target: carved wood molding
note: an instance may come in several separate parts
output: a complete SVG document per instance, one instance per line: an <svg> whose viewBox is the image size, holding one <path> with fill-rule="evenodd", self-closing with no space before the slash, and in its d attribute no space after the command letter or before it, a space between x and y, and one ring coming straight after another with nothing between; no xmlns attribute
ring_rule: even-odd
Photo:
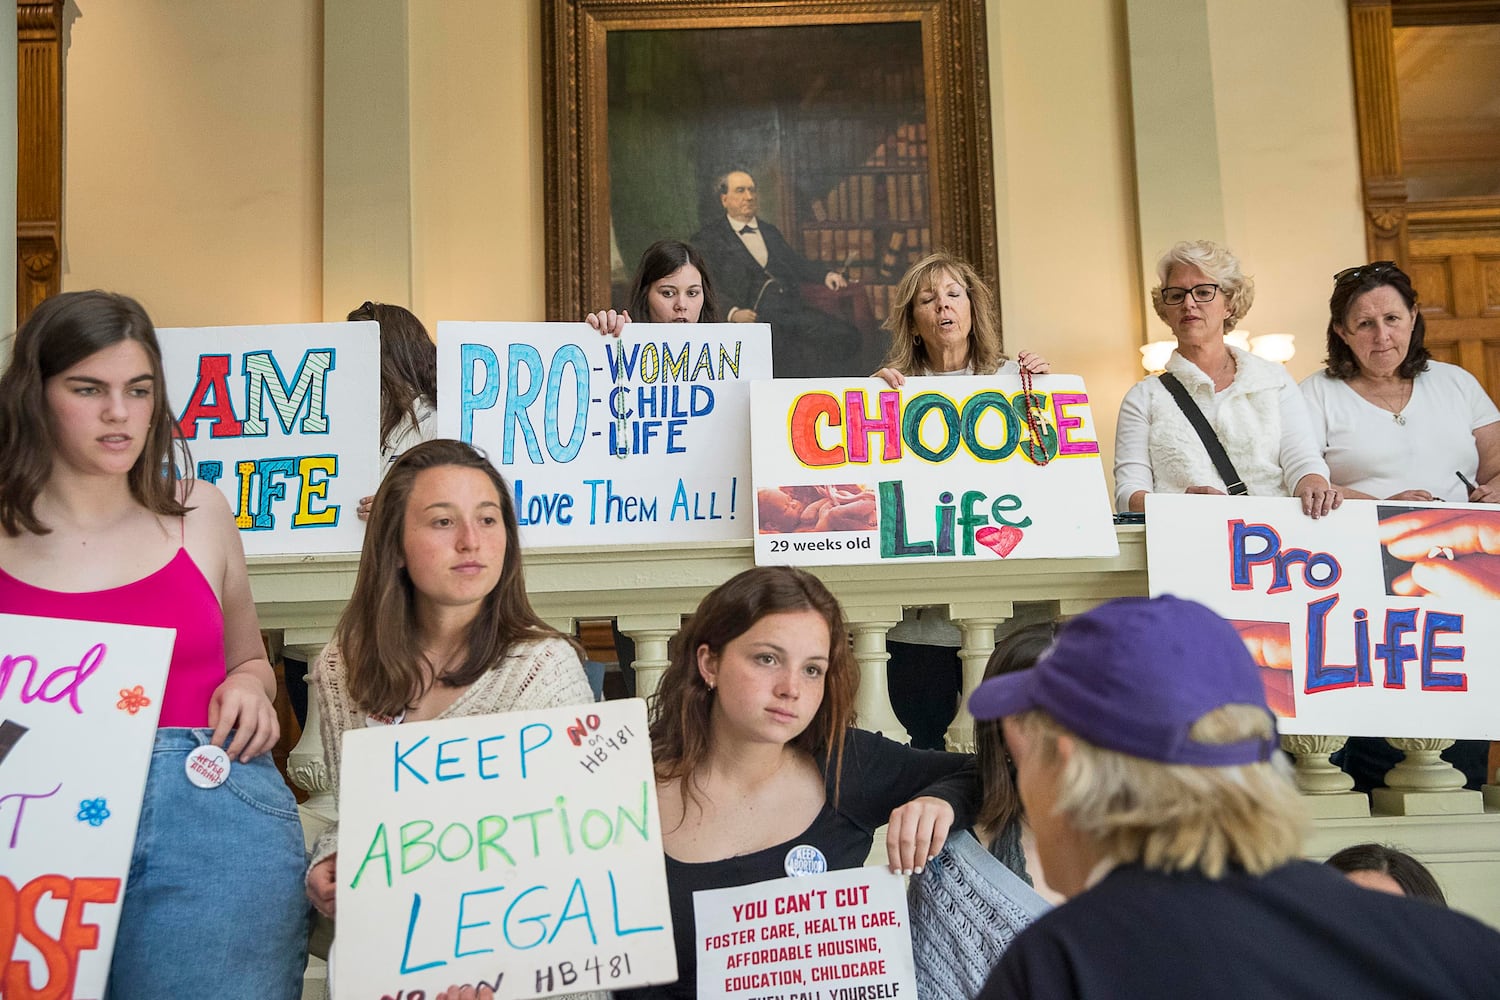
<svg viewBox="0 0 1500 1000"><path fill-rule="evenodd" d="M968 258L987 279L999 286L984 0L627 0L543 0L543 23L547 317L553 320L576 320L583 310L609 301L609 181L606 84L607 38L609 31L919 22L924 32L923 74L928 94L933 242Z"/></svg>
<svg viewBox="0 0 1500 1000"><path fill-rule="evenodd" d="M62 175L62 64L61 37L63 0L17 0L18 53L17 110L17 246L16 303L18 323L24 320L39 302L60 290Z"/></svg>

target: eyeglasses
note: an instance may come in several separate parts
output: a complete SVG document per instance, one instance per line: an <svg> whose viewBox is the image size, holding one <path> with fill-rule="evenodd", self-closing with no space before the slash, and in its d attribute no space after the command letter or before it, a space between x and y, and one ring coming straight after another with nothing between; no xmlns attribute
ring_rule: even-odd
<svg viewBox="0 0 1500 1000"><path fill-rule="evenodd" d="M1400 270L1394 261L1385 260L1345 269L1340 271L1334 275L1335 284L1340 284L1346 281L1358 281L1368 276L1374 276L1389 270Z"/></svg>
<svg viewBox="0 0 1500 1000"><path fill-rule="evenodd" d="M1164 304L1169 305L1178 305L1184 302L1190 293L1195 302L1206 303L1213 301L1219 293L1220 288L1218 284L1205 283L1188 288L1169 286L1161 289L1161 297Z"/></svg>

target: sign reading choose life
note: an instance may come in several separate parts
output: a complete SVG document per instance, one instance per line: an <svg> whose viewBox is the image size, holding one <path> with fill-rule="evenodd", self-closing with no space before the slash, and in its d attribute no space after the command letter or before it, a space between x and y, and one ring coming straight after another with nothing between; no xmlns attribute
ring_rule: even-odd
<svg viewBox="0 0 1500 1000"><path fill-rule="evenodd" d="M434 996L451 985L489 986L500 1000L623 988L675 980L676 964L644 701L638 698L542 711L508 713L350 730L344 734L338 864L338 962L333 981L336 1000Z"/></svg>
<svg viewBox="0 0 1500 1000"><path fill-rule="evenodd" d="M619 338L605 337L585 324L443 322L438 327L440 433L481 447L511 483L523 543L529 546L587 546L742 539L750 535L748 400L751 380L771 377L770 328L762 324L629 324Z"/></svg>
<svg viewBox="0 0 1500 1000"><path fill-rule="evenodd" d="M1017 375L909 378L901 389L890 389L882 379L757 381L752 390L753 462L756 497L755 561L759 564L829 565L905 561L980 560L1114 556L1117 546L1089 400L1081 379L1074 376L1037 376L1029 400Z"/></svg>

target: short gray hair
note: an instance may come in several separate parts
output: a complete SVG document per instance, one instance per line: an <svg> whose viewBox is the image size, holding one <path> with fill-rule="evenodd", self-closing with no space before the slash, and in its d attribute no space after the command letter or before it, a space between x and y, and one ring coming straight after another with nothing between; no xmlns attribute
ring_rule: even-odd
<svg viewBox="0 0 1500 1000"><path fill-rule="evenodd" d="M1178 265L1196 267L1218 284L1229 308L1224 325L1225 333L1232 331L1249 311L1254 300L1254 279L1243 272L1239 260L1228 249L1212 241L1180 241L1161 256L1157 263L1157 283L1151 292L1152 304L1158 316L1165 321L1165 305L1162 300L1161 292L1173 267Z"/></svg>

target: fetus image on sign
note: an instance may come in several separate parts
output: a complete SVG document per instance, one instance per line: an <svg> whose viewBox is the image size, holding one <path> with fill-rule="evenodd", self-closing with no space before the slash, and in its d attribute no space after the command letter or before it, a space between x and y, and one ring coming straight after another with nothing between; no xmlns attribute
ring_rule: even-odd
<svg viewBox="0 0 1500 1000"><path fill-rule="evenodd" d="M759 534L813 532L870 531L877 527L877 500L874 491L865 484L838 484L809 486L787 486L759 489L757 495Z"/></svg>

